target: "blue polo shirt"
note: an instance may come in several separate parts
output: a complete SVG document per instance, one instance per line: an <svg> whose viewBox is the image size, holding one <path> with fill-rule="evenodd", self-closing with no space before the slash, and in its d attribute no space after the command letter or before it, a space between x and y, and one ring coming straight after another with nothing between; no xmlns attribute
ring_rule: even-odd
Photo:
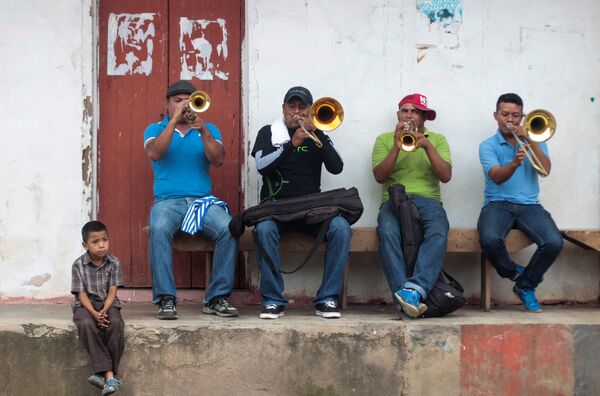
<svg viewBox="0 0 600 396"><path fill-rule="evenodd" d="M511 146L506 140L500 130L497 130L496 134L482 142L479 147L479 154L480 160L483 170L485 182L484 199L484 206L493 201L506 201L517 204L539 204L539 186L538 175L527 158L522 162L521 166L516 169L511 178L499 185L494 182L488 174L491 169L496 166L504 166L513 160L519 145ZM537 143L545 155L550 159L546 143Z"/></svg>
<svg viewBox="0 0 600 396"><path fill-rule="evenodd" d="M211 182L209 173L210 163L206 157L204 144L198 130L190 129L185 135L176 130L165 155L159 160L151 161L154 174L154 196L156 200L189 197L202 197L211 194ZM144 133L144 148L148 141L158 136L168 124L169 119L167 115L160 123L149 124ZM215 139L221 143L221 136L218 128L214 124L206 122L205 126Z"/></svg>

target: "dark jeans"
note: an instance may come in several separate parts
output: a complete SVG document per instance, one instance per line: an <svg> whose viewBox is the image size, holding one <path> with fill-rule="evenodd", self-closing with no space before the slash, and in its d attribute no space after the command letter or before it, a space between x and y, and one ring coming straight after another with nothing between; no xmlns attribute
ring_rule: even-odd
<svg viewBox="0 0 600 396"><path fill-rule="evenodd" d="M551 216L540 204L526 205L515 204L505 201L496 201L490 203L482 208L478 222L478 228L481 247L485 255L501 277L514 279L517 274L516 265L510 258L505 246L505 237L511 229L518 229L522 231L532 240L536 243L538 247L522 275L517 278L517 287L524 289L535 289L541 282L544 274L556 259L563 247L563 240L561 234Z"/></svg>
<svg viewBox="0 0 600 396"><path fill-rule="evenodd" d="M418 291L424 300L435 283L441 270L446 252L449 226L447 215L441 204L433 199L412 195L408 197L416 204L424 226L424 239L419 248L414 270L412 276L407 277L402 245L402 237L399 221L393 213L391 201L387 201L381 205L378 217L377 233L379 238L379 254L385 275L392 293L404 288L410 288Z"/></svg>
<svg viewBox="0 0 600 396"><path fill-rule="evenodd" d="M102 373L108 371L113 371L116 375L120 359L124 349L124 322L121 316L120 309L112 307L107 312L110 325L105 329L98 328L96 321L88 311L83 307L77 307L74 312L73 319L78 331L80 341L89 354L94 373Z"/></svg>
<svg viewBox="0 0 600 396"><path fill-rule="evenodd" d="M325 236L326 246L323 278L319 289L314 300L315 305L330 299L338 300L343 288L344 273L348 256L352 232L348 220L338 215L331 222ZM271 220L264 220L255 226L254 233L258 235L265 251L271 259L276 270L281 268L279 249L280 235L292 229L315 236L317 235L321 224L310 226L292 222L281 223ZM278 272L274 273L256 248L256 255L261 274L260 285L263 307L270 304L287 305L289 301L284 296L284 283L282 275Z"/></svg>

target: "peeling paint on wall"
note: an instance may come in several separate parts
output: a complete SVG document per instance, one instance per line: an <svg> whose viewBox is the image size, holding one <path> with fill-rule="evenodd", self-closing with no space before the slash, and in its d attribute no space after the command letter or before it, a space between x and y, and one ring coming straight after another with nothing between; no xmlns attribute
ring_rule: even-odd
<svg viewBox="0 0 600 396"><path fill-rule="evenodd" d="M45 283L49 281L51 277L51 273L45 273L33 277L27 281L22 283L22 286L29 286L42 287Z"/></svg>
<svg viewBox="0 0 600 396"><path fill-rule="evenodd" d="M154 18L156 14L152 13L128 14L114 14L110 13L108 26L107 75L115 75L138 74L149 75L152 71L152 57L155 32Z"/></svg>
<svg viewBox="0 0 600 396"><path fill-rule="evenodd" d="M223 70L228 56L227 37L228 34L225 20L221 18L212 21L208 20L191 20L183 16L180 20L180 30L179 45L181 52L181 66L180 79L185 80L190 80L195 77L201 80L212 80L216 77L223 80L228 80L229 73Z"/></svg>
<svg viewBox="0 0 600 396"><path fill-rule="evenodd" d="M421 62L431 48L455 49L459 48L459 30L463 20L462 7L462 0L416 0L416 9L424 16L426 31L421 32L417 32L417 63Z"/></svg>

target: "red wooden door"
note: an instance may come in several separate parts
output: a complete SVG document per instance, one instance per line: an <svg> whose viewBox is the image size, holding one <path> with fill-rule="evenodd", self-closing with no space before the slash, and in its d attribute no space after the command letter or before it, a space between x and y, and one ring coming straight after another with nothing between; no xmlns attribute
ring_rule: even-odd
<svg viewBox="0 0 600 396"><path fill-rule="evenodd" d="M147 240L141 229L148 224L149 211L153 200L152 188L153 178L150 163L143 148L143 131L149 123L158 121L165 110L165 92L168 85L180 79L191 80L198 88L210 93L212 105L202 117L216 124L221 132L226 153L225 163L221 168L213 169L213 193L226 200L235 212L241 208L240 172L242 159L242 145L240 125L241 50L243 11L241 0L190 0L100 0L99 81L98 173L99 219L108 225L111 239L111 251L120 258L123 265L125 284L129 287L150 287L151 282ZM204 286L203 254L175 252L174 257L175 282L178 288Z"/></svg>

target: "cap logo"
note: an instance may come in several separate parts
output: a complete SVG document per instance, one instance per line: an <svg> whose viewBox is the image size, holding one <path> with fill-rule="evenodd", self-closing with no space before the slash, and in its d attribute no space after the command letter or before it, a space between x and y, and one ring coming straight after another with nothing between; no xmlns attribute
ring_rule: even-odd
<svg viewBox="0 0 600 396"><path fill-rule="evenodd" d="M425 96L419 95L419 97L421 105L426 106L427 106L427 98Z"/></svg>

